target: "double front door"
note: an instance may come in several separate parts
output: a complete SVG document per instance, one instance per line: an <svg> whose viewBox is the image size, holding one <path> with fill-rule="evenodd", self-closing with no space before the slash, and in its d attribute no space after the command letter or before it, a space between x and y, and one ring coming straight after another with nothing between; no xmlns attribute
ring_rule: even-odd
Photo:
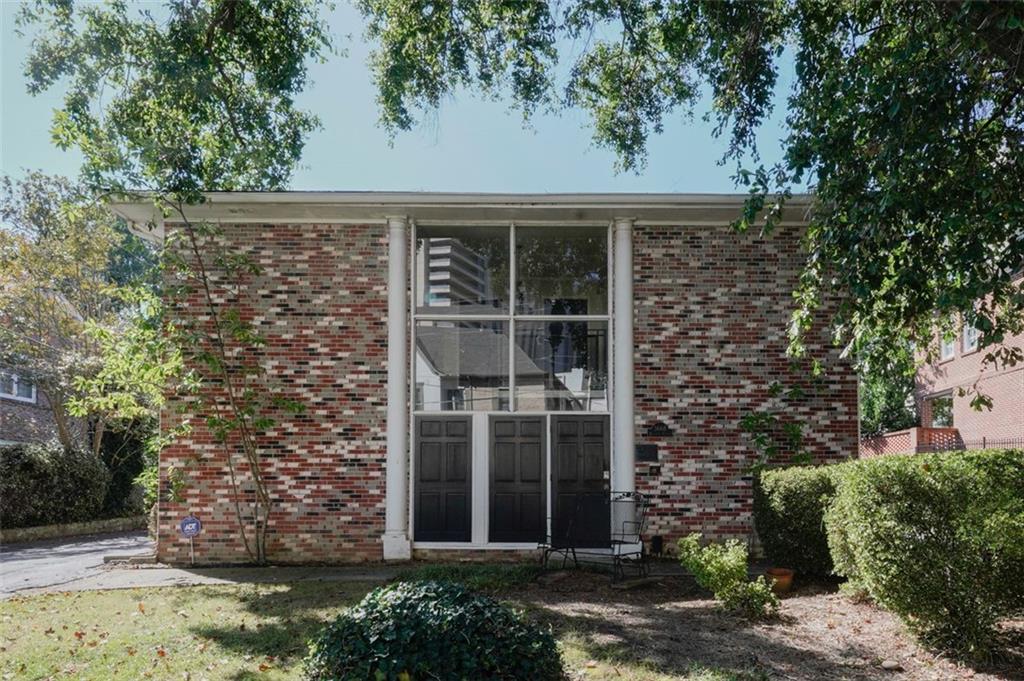
<svg viewBox="0 0 1024 681"><path fill-rule="evenodd" d="M473 460L486 464L486 476L478 475L477 493L487 495L487 542L492 543L534 543L546 540L549 532L556 543L569 542L578 547L607 545L610 530L609 501L609 416L545 415L516 416L493 415L475 424L486 429L486 438L473 438L471 416L417 416L416 420L414 506L414 539L421 542L471 542L473 524L485 520L474 516L473 506ZM472 457L473 442L486 448L485 456Z"/></svg>

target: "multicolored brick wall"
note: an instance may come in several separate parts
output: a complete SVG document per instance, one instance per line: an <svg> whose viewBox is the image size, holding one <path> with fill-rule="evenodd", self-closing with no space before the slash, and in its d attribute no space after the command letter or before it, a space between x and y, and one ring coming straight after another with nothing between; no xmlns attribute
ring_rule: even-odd
<svg viewBox="0 0 1024 681"><path fill-rule="evenodd" d="M842 361L823 330L808 341L810 352L825 359L826 375L816 386L807 381L807 373L792 373L786 352L789 316L793 306L792 293L803 262L797 228L780 228L767 238L738 234L729 227L678 227L638 226L634 233L635 362L636 443L657 445L658 463L637 463L637 490L654 496L648 533L666 537L666 548L673 548L675 539L695 530L712 537L749 536L753 530L751 480L747 467L755 459L750 436L739 428L742 417L754 411L784 406L769 394L771 382L802 386L806 394L784 403L785 418L803 423L805 446L817 461L834 461L856 456L858 444L857 382L850 363ZM665 424L668 434L648 434L655 424Z"/></svg>
<svg viewBox="0 0 1024 681"><path fill-rule="evenodd" d="M268 555L277 563L337 563L380 560L384 521L386 380L387 235L382 225L237 225L222 228L231 245L259 264L262 270L246 288L242 313L267 340L261 362L286 395L304 403L303 414L281 414L262 443L275 508L269 524ZM796 229L781 229L768 239L737 235L731 228L637 226L634 237L635 347L637 443L658 445L658 463L637 463L637 487L655 498L650 531L672 540L694 529L716 537L751 534L751 481L746 469L754 456L749 437L738 425L743 415L772 404L768 385L792 378L785 350L792 291L802 262ZM194 541L197 563L244 562L247 558L239 538L225 450L195 418L193 431L163 452L161 470L162 498L159 508L159 560L180 564L189 562L189 544L177 532L181 518L193 512L203 521L203 533ZM807 425L806 444L819 462L855 456L857 448L856 378L822 334L810 347L828 358L826 379L787 406L787 414ZM169 403L163 414L165 429L190 416L188 399ZM172 468L186 474L182 501L171 502L168 474ZM196 298L176 307L179 315L201 320L205 311ZM671 434L648 436L648 429L660 421ZM449 557L448 552L416 551L419 558ZM482 551L481 556L507 557L504 552Z"/></svg>
<svg viewBox="0 0 1024 681"><path fill-rule="evenodd" d="M266 339L261 363L284 396L302 402L302 414L277 413L275 425L261 439L270 492L275 502L267 536L268 556L276 563L334 563L379 560L384 522L387 233L380 225L237 225L223 226L224 238L262 268L242 295L231 301ZM244 562L247 558L238 533L226 454L200 420L192 419L193 431L163 452L161 464L162 499L159 506L159 560L179 564L189 562L189 542L179 536L177 525L190 512L202 519L203 532L195 541L196 560L201 563ZM175 400L163 410L164 429L190 416L188 400ZM186 474L182 502L170 502L168 476L171 467ZM176 307L177 313L202 320L204 308L197 295ZM221 290L218 297L231 295Z"/></svg>

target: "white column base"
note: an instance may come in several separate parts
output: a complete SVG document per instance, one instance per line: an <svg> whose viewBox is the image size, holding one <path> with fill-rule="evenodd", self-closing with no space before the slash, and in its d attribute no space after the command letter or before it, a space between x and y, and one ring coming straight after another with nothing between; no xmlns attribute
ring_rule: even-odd
<svg viewBox="0 0 1024 681"><path fill-rule="evenodd" d="M399 561L404 561L411 560L412 556L411 542L405 534L401 532L387 532L382 536L383 546L383 556L384 560Z"/></svg>

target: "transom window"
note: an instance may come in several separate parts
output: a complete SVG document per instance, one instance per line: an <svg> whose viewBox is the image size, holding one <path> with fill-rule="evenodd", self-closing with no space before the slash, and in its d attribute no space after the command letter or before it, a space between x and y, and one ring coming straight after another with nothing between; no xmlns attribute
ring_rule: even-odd
<svg viewBox="0 0 1024 681"><path fill-rule="evenodd" d="M413 274L414 410L426 412L451 411L608 411L609 267L609 228L601 226L414 226L415 258Z"/></svg>
<svg viewBox="0 0 1024 681"><path fill-rule="evenodd" d="M37 396L36 386L31 380L21 377L16 374L10 372L0 371L0 397L33 403L36 402Z"/></svg>

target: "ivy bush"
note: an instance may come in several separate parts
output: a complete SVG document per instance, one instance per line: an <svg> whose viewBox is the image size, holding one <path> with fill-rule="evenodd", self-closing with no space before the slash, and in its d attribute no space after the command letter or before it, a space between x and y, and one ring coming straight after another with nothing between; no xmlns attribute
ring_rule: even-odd
<svg viewBox="0 0 1024 681"><path fill-rule="evenodd" d="M111 476L101 460L92 454L72 449L65 450L58 442L48 444L16 445L0 446L0 526L7 528L24 527L87 521L102 517L103 506Z"/></svg>
<svg viewBox="0 0 1024 681"><path fill-rule="evenodd" d="M431 678L529 680L554 680L564 678L562 662L552 633L525 620L523 615L487 597L474 594L462 586L446 582L400 582L371 591L358 605L342 614L313 640L305 664L305 678L310 681L374 680L403 681Z"/></svg>
<svg viewBox="0 0 1024 681"><path fill-rule="evenodd" d="M693 574L699 585L711 591L716 599L727 609L737 611L749 618L757 619L775 616L780 603L763 575L752 581L748 577L748 553L744 544L734 538L722 544L701 545L701 534L693 533L679 540L678 545L680 561L685 568Z"/></svg>
<svg viewBox="0 0 1024 681"><path fill-rule="evenodd" d="M998 620L1024 610L1024 450L991 451L879 457L836 467L836 497L824 516L836 572L849 578L881 605L899 616L927 644L967 658L984 659L998 646Z"/></svg>
<svg viewBox="0 0 1024 681"><path fill-rule="evenodd" d="M755 478L753 504L755 526L766 556L776 566L790 568L801 574L823 576L832 574L833 566L824 520L824 515L835 494L835 486L832 477L838 466L797 466L784 468L765 469Z"/></svg>

